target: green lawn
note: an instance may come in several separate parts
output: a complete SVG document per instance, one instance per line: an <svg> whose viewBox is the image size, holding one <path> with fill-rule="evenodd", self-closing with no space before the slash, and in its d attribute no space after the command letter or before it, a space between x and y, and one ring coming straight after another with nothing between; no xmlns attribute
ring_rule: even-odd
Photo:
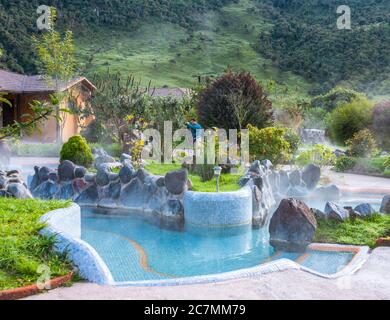
<svg viewBox="0 0 390 320"><path fill-rule="evenodd" d="M44 265L49 266L51 273L51 278L68 274L72 269L71 265L64 255L59 255L52 250L55 238L39 235L39 231L45 226L38 221L42 215L52 210L68 206L70 202L56 201L20 200L4 198L0 198L0 290L15 288L36 283L42 274L37 272L39 266Z"/></svg>
<svg viewBox="0 0 390 320"><path fill-rule="evenodd" d="M371 247L375 247L375 243L378 238L385 237L390 235L390 215L376 215L372 217L364 219L348 220L343 222L319 220L317 232L315 236L314 242L327 243L334 243L356 245L366 245Z"/></svg>
<svg viewBox="0 0 390 320"><path fill-rule="evenodd" d="M189 178L193 184L193 191L208 192L216 192L216 180L214 179L210 181L202 182L200 176L192 174L189 174ZM239 175L223 174L220 179L220 191L225 192L236 191L240 189L238 182L241 176ZM181 165L177 164L148 164L145 168L145 170L153 174L158 175L164 175L169 172L175 170L181 169Z"/></svg>

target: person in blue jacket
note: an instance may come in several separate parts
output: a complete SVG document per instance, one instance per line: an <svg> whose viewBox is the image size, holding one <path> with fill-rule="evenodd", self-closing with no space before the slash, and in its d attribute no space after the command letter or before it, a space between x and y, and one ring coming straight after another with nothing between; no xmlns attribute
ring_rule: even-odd
<svg viewBox="0 0 390 320"><path fill-rule="evenodd" d="M190 129L193 137L193 141L196 142L199 137L200 137L201 133L202 132L198 131L202 129L202 126L194 119L192 119L191 122L187 123L187 129Z"/></svg>

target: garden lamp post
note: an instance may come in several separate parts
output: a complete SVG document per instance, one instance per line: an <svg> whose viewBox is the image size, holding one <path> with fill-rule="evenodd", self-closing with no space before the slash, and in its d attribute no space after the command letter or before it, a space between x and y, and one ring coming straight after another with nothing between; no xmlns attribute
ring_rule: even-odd
<svg viewBox="0 0 390 320"><path fill-rule="evenodd" d="M213 170L214 170L214 174L216 178L216 182L217 192L219 192L219 182L222 170L223 169L219 166L215 166Z"/></svg>

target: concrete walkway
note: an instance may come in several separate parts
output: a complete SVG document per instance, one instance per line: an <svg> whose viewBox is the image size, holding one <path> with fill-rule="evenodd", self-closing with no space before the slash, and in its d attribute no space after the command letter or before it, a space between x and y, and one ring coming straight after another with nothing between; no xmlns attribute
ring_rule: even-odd
<svg viewBox="0 0 390 320"><path fill-rule="evenodd" d="M190 299L195 300L218 300L222 299L233 300L270 300L291 299L295 300L310 299L342 300L347 299L383 299L390 300L390 248L383 248L374 250L369 259L362 268L354 275L334 280L321 278L302 271L292 270L249 278L213 284L207 284L187 286L157 287L110 287L84 283L78 283L69 288L59 288L44 294L28 298L32 300L52 300L63 299L90 300L95 299L114 300L118 299L127 300L137 299L148 300L163 300L167 299L178 300Z"/></svg>

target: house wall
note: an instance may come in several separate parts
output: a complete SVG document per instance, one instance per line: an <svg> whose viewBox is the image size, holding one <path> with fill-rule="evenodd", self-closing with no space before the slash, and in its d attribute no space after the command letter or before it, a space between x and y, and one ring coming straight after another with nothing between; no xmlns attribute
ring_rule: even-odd
<svg viewBox="0 0 390 320"><path fill-rule="evenodd" d="M30 142L49 143L53 143L57 141L57 123L55 119L51 117L34 130L31 135L26 135L23 137L23 141ZM89 124L92 120L91 118L79 122L79 117L76 115L61 112L60 116L62 119L59 126L60 134L60 142L65 142L72 136L80 133L81 127ZM27 114L32 114L32 111L29 105L33 100L46 101L50 102L49 93L38 93L34 94L9 95L8 97L14 99L19 102L19 108L15 110L15 118L19 121L23 121L22 115ZM84 106L90 95L90 91L81 84L78 84L69 90L68 92L73 98L76 107L79 108ZM68 109L69 105L69 98L67 97L60 103L60 108Z"/></svg>

